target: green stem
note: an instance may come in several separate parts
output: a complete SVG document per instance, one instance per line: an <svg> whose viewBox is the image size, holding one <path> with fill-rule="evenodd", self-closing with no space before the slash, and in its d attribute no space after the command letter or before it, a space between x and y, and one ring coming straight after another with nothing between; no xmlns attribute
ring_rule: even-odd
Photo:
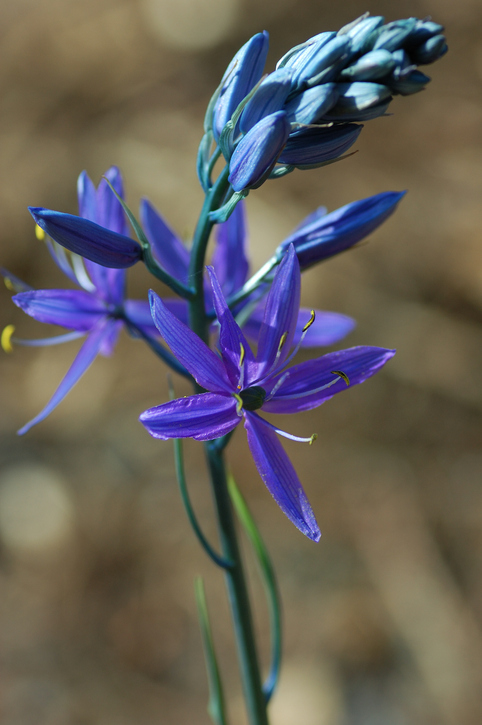
<svg viewBox="0 0 482 725"><path fill-rule="evenodd" d="M208 192L194 233L189 270L189 283L195 293L189 301L189 321L190 327L204 342L208 343L209 329L209 323L206 317L205 309L203 275L205 262L206 249L214 223L209 217L210 212L220 207L229 188L228 176L230 167L226 166L220 174L213 186Z"/></svg>
<svg viewBox="0 0 482 725"><path fill-rule="evenodd" d="M252 616L243 567L236 533L233 513L222 454L213 444L207 442L205 446L216 507L220 540L223 557L233 563L232 567L224 571L234 626L244 694L250 725L268 725L267 708L261 680Z"/></svg>
<svg viewBox="0 0 482 725"><path fill-rule="evenodd" d="M231 501L229 495L221 445L219 448L215 441L204 444L210 472L210 477L216 508L221 549L223 559L231 563L231 567L224 570L234 627L244 693L250 725L268 725L266 705L261 680L249 598L237 538ZM229 170L228 164L220 174L206 196L194 235L189 270L189 284L194 293L189 302L189 324L191 329L208 344L209 334L209 322L205 309L203 277L206 249L214 222L210 217L210 213L220 208L223 204L230 187L228 180ZM197 393L203 389L196 384Z"/></svg>

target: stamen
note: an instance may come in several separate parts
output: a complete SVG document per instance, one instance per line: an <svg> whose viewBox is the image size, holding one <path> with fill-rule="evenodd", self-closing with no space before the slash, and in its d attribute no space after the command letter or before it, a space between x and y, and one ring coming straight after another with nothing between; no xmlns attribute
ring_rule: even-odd
<svg viewBox="0 0 482 725"><path fill-rule="evenodd" d="M335 374L342 378L345 382L347 386L351 385L348 377L344 372L336 370L333 371L329 371L333 374Z"/></svg>
<svg viewBox="0 0 482 725"><path fill-rule="evenodd" d="M39 241L43 241L45 238L45 232L37 223L35 226L35 233L36 237Z"/></svg>
<svg viewBox="0 0 482 725"><path fill-rule="evenodd" d="M233 397L235 398L237 402L236 407L236 412L239 417L242 417L243 401L239 394L233 393Z"/></svg>
<svg viewBox="0 0 482 725"><path fill-rule="evenodd" d="M258 420L271 429L279 435L288 439L298 442L305 442L311 445L318 437L316 433L309 437L299 437L282 430L276 427L263 418L256 416Z"/></svg>
<svg viewBox="0 0 482 725"><path fill-rule="evenodd" d="M4 277L4 282L6 289L12 292L15 291L15 288L10 278L8 277Z"/></svg>
<svg viewBox="0 0 482 725"><path fill-rule="evenodd" d="M307 332L314 322L315 320L315 311L311 310L310 318L303 328L302 330L302 334L299 341L288 357L286 359L280 369L282 369L287 366L296 355L300 349ZM281 348L285 341L288 333L284 333L281 339L280 344L273 368L270 372L271 377L279 372L279 370L276 370L276 364L279 358L279 354L281 350Z"/></svg>
<svg viewBox="0 0 482 725"><path fill-rule="evenodd" d="M242 343L240 343L240 356L239 363L240 373L238 381L237 389L242 390L244 383L244 367L245 353L245 349Z"/></svg>
<svg viewBox="0 0 482 725"><path fill-rule="evenodd" d="M326 384L317 388L300 393L293 394L289 395L283 395L282 398L284 400L292 399L296 399L309 396L315 394L324 390L332 386L338 382L339 378L343 379L348 386L349 382L348 376L340 371L329 371L333 374L337 375L338 377Z"/></svg>
<svg viewBox="0 0 482 725"><path fill-rule="evenodd" d="M309 328L314 323L316 315L314 310L311 310L311 313L309 321L306 323L302 330L303 334L306 333Z"/></svg>
<svg viewBox="0 0 482 725"><path fill-rule="evenodd" d="M13 352L13 348L11 340L13 334L15 330L15 325L11 324L5 327L1 334L0 338L0 342L1 346L5 352L9 354Z"/></svg>
<svg viewBox="0 0 482 725"><path fill-rule="evenodd" d="M266 399L265 402L267 402L273 398L273 397L281 386L289 376L290 374L288 370L284 375L282 375L275 385Z"/></svg>
<svg viewBox="0 0 482 725"><path fill-rule="evenodd" d="M278 353L280 353L286 341L288 335L288 331L287 331L282 334L278 347Z"/></svg>

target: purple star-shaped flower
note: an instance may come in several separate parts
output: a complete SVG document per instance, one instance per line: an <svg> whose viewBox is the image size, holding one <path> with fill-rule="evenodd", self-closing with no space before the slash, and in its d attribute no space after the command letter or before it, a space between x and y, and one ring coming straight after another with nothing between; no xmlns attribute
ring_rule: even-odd
<svg viewBox="0 0 482 725"><path fill-rule="evenodd" d="M76 255L68 256L60 245L47 238L48 247L54 260L67 277L83 289L69 289L27 290L15 295L12 301L30 316L42 322L62 326L73 331L64 335L37 340L17 340L18 344L35 345L52 345L88 335L70 368L51 399L42 411L18 431L21 435L49 415L68 393L92 363L98 354L111 355L121 328L125 323L151 337L159 337L153 324L148 301L125 300L125 270L108 268ZM113 233L128 236L127 225L122 207L103 178L97 189L84 171L78 181L79 212L81 217ZM123 185L120 171L113 166L105 175L119 195L123 197ZM13 276L7 275L13 283Z"/></svg>
<svg viewBox="0 0 482 725"><path fill-rule="evenodd" d="M347 386L361 383L376 372L394 355L394 351L372 347L357 347L329 354L285 369L300 346L291 351L296 329L300 297L300 271L296 254L292 245L279 266L267 299L259 335L257 354L253 353L227 305L214 270L209 268L215 308L220 327L219 339L220 357L214 352L192 331L171 313L155 293L151 292L151 309L156 326L176 357L207 392L175 400L145 411L139 418L151 435L161 439L189 437L203 441L219 438L233 430L243 418L251 452L262 479L284 513L309 538L318 541L321 535L309 502L293 467L278 440L277 434L296 440L311 442L313 438L298 438L278 429L259 415L258 410L275 413L292 413L317 407Z"/></svg>

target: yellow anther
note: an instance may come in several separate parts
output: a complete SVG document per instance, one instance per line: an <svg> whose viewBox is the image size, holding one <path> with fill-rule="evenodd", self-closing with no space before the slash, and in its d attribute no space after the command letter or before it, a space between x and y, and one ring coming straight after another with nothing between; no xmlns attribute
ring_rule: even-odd
<svg viewBox="0 0 482 725"><path fill-rule="evenodd" d="M240 343L240 355L239 366L241 367L243 364L245 357L245 349L242 343Z"/></svg>
<svg viewBox="0 0 482 725"><path fill-rule="evenodd" d="M236 407L236 412L239 417L243 416L242 415L243 403L241 396L235 393L233 393L233 397L235 398L237 402Z"/></svg>
<svg viewBox="0 0 482 725"><path fill-rule="evenodd" d="M343 379L347 386L351 385L348 377L344 372L337 370L332 370L334 371L329 371L333 374L337 375L341 378Z"/></svg>
<svg viewBox="0 0 482 725"><path fill-rule="evenodd" d="M280 340L278 347L278 352L280 352L284 345L286 341L288 334L288 332L284 332L281 337Z"/></svg>
<svg viewBox="0 0 482 725"><path fill-rule="evenodd" d="M10 291L15 291L15 288L10 278L8 277L4 277L4 283L6 288Z"/></svg>
<svg viewBox="0 0 482 725"><path fill-rule="evenodd" d="M39 241L43 241L44 240L46 235L45 234L44 230L37 224L35 226L35 233L36 237Z"/></svg>
<svg viewBox="0 0 482 725"><path fill-rule="evenodd" d="M311 309L311 313L309 321L306 323L302 330L303 333L305 333L314 322L315 320L315 311Z"/></svg>
<svg viewBox="0 0 482 725"><path fill-rule="evenodd" d="M6 353L12 353L13 349L12 342L11 343L12 336L15 330L15 325L11 324L5 327L1 334L0 338L0 342L1 346Z"/></svg>
<svg viewBox="0 0 482 725"><path fill-rule="evenodd" d="M309 443L309 445L312 445L314 441L318 438L318 434L314 433L311 437Z"/></svg>

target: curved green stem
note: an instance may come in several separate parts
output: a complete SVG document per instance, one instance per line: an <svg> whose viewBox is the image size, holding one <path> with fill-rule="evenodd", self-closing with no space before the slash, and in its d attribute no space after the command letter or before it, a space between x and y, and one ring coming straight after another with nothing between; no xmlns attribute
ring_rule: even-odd
<svg viewBox="0 0 482 725"><path fill-rule="evenodd" d="M228 569L233 566L233 562L224 558L218 554L210 544L201 529L192 507L188 491L185 475L182 451L182 443L181 439L173 439L175 455L175 462L176 474L182 501L191 526L199 542L204 550L217 566L224 569Z"/></svg>

